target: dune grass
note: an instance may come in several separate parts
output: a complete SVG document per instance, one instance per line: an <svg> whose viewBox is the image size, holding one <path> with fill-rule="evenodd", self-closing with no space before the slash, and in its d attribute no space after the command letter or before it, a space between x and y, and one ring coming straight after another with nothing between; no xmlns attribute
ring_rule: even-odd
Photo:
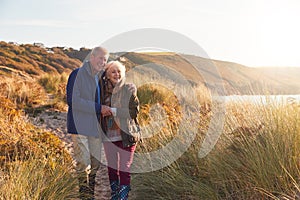
<svg viewBox="0 0 300 200"><path fill-rule="evenodd" d="M1 79L0 80L0 96L4 97L12 101L14 104L20 108L22 108L27 106L31 107L37 105L43 104L45 101L46 94L44 90L34 79L21 77L17 75L11 74L13 75L0 75Z"/></svg>
<svg viewBox="0 0 300 200"><path fill-rule="evenodd" d="M10 100L20 109L26 108L27 109L35 109L39 107L50 107L65 111L66 107L65 100L66 102L66 91L65 89L68 75L65 73L59 74L45 74L38 77L37 79L32 77L23 77L16 74L0 74L0 96L1 96Z"/></svg>
<svg viewBox="0 0 300 200"><path fill-rule="evenodd" d="M207 127L207 119L202 120L198 125L198 131L195 140L187 151L177 160L168 166L156 171L144 173L135 174L133 180L133 190L137 199L233 199L300 199L300 129L299 116L300 106L296 104L280 104L270 101L267 105L253 104L241 102L233 104L228 104L226 110L226 121L223 133L216 146L210 154L204 158L199 159L198 154ZM156 135L151 142L140 144L146 146L152 143L158 143L164 140L164 136ZM208 116L202 115L201 119ZM189 130L189 125L185 127ZM176 153L176 148L172 150ZM176 134L176 131L171 133Z"/></svg>
<svg viewBox="0 0 300 200"><path fill-rule="evenodd" d="M72 171L73 165L71 157L64 148L60 140L56 136L51 133L42 131L36 128L28 122L22 111L18 110L13 102L6 98L0 97L1 104L0 109L0 197L1 200L16 199L67 199L73 198L76 193L76 179Z"/></svg>
<svg viewBox="0 0 300 200"><path fill-rule="evenodd" d="M75 189L77 184L75 177L72 173L72 165L69 166L65 164L63 165L57 165L53 166L53 162L49 160L42 160L38 157L34 156L30 156L27 160L18 159L6 166L4 170L1 175L2 179L0 183L0 199L29 199L33 200L46 199L58 199L62 200L75 198L77 194Z"/></svg>
<svg viewBox="0 0 300 200"><path fill-rule="evenodd" d="M300 199L300 106L296 103L292 104L278 103L268 101L266 105L238 102L226 105L225 125L221 136L212 151L205 158L199 158L198 153L208 128L215 125L209 123L214 113L209 91L201 86L194 88L176 85L172 83L168 86L161 84L149 84L139 88L138 93L141 103L141 111L139 117L145 135L144 142L138 145L137 153L154 152L163 148L176 137L177 142L173 148L167 149L164 155L154 159L150 157L139 163L134 163L136 167L150 167L142 165L147 162L153 165L153 169L144 173L133 174L132 183L132 193L135 199L217 199L226 199L230 200L243 199ZM25 82L20 79L14 82L10 79L0 82L1 86L0 127L0 199L73 199L76 194L76 181L72 171L72 160L67 152L61 146L59 139L52 134L35 129L31 124L27 122L23 112L18 109L16 104L33 105L43 103L34 101L41 100L46 93L51 93L61 99L65 94L64 88L66 80L63 75L54 77L47 75L39 79L40 86L35 82ZM172 158L189 139L188 135L192 141L180 156L174 162ZM154 168L164 162L169 164L158 169Z"/></svg>
<svg viewBox="0 0 300 200"><path fill-rule="evenodd" d="M47 94L47 103L52 105L52 107L57 109L66 111L66 107L65 103L66 99L66 85L68 77L68 74L64 73L59 74L55 73L51 73L47 74L44 74L39 77L37 81L44 89Z"/></svg>

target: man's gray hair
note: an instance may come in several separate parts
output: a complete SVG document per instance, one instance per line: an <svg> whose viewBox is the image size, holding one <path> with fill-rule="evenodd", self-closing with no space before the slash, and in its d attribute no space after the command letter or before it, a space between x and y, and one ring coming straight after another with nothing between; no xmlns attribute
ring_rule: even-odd
<svg viewBox="0 0 300 200"><path fill-rule="evenodd" d="M101 52L102 53L104 53L106 58L108 59L109 55L109 53L107 49L103 47L99 46L94 48L93 48L91 52L92 53L90 54L95 56Z"/></svg>

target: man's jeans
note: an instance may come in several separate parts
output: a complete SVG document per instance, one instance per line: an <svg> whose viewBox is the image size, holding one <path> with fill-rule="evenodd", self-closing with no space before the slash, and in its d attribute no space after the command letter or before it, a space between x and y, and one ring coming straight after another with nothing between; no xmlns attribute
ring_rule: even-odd
<svg viewBox="0 0 300 200"><path fill-rule="evenodd" d="M73 144L74 150L74 157L76 161L76 170L78 174L79 180L80 189L80 193L85 193L91 195L93 195L94 191L96 174L99 168L100 164L102 143L100 137L98 138L90 136L77 135L73 134L72 137Z"/></svg>

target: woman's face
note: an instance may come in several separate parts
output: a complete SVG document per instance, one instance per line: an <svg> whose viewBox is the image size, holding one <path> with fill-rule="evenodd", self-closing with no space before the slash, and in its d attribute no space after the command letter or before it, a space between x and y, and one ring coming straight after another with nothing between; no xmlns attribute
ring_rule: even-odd
<svg viewBox="0 0 300 200"><path fill-rule="evenodd" d="M121 71L119 67L115 65L112 66L108 69L106 73L107 73L107 77L114 85L118 83L121 79L122 78L121 75Z"/></svg>

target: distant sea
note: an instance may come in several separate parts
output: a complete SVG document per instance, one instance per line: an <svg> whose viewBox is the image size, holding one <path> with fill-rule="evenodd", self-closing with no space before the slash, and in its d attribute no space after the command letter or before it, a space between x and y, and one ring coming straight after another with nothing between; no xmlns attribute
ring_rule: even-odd
<svg viewBox="0 0 300 200"><path fill-rule="evenodd" d="M300 103L300 94L298 95L240 95L220 96L215 98L218 100L225 100L226 103L231 102L237 102L237 103L241 102L259 104L270 104L268 103L277 104L285 104Z"/></svg>

